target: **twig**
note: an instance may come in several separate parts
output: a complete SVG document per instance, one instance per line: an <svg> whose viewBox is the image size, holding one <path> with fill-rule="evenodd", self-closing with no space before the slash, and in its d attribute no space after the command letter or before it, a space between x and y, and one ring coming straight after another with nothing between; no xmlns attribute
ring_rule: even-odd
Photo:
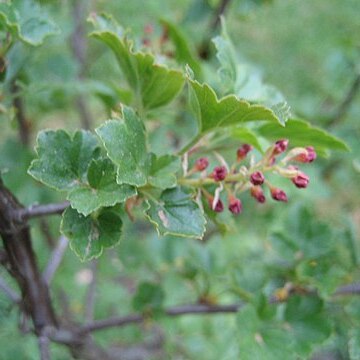
<svg viewBox="0 0 360 360"><path fill-rule="evenodd" d="M230 4L231 0L222 0L217 8L213 18L211 22L210 28L213 30L216 30L220 23L221 16L224 14L227 8Z"/></svg>
<svg viewBox="0 0 360 360"><path fill-rule="evenodd" d="M1 276L0 278L0 288L7 296L11 301L15 303L19 303L21 299L19 295L11 288L9 286L6 282Z"/></svg>
<svg viewBox="0 0 360 360"><path fill-rule="evenodd" d="M331 127L332 126L336 125L342 121L354 100L360 88L360 72L355 78L352 83L349 89L334 116L330 122Z"/></svg>
<svg viewBox="0 0 360 360"><path fill-rule="evenodd" d="M203 314L226 313L236 313L242 305L241 304L223 305L212 305L194 304L192 305L185 305L171 308L166 310L165 314L172 317L177 316L189 314ZM92 323L85 325L80 328L80 333L87 333L91 332L105 329L113 327L118 327L136 323L141 323L147 318L141 314L132 314L127 316L121 317L115 317L107 319L95 321Z"/></svg>
<svg viewBox="0 0 360 360"><path fill-rule="evenodd" d="M350 284L342 286L341 286L336 290L334 294L335 296L342 295L359 295L360 293L360 283L353 283L355 284Z"/></svg>
<svg viewBox="0 0 360 360"><path fill-rule="evenodd" d="M27 120L25 116L24 105L23 100L19 94L20 89L16 82L16 78L11 82L10 86L10 90L13 96L13 105L16 111L16 118L18 123L19 129L19 135L21 143L26 146L29 146L30 142L30 136L29 125Z"/></svg>
<svg viewBox="0 0 360 360"><path fill-rule="evenodd" d="M95 259L91 261L91 268L92 278L90 283L89 286L86 297L85 314L85 319L87 323L93 321L94 316L94 312L96 293L97 272L98 270L98 261L99 260Z"/></svg>
<svg viewBox="0 0 360 360"><path fill-rule="evenodd" d="M60 214L71 204L67 201L64 201L66 202L41 205L33 205L29 207L20 209L17 215L19 220L27 220L32 218L51 215L56 214Z"/></svg>
<svg viewBox="0 0 360 360"><path fill-rule="evenodd" d="M51 281L62 260L68 245L68 239L64 236L60 236L58 243L56 247L52 253L46 268L43 273L43 277L44 281L49 285Z"/></svg>
<svg viewBox="0 0 360 360"><path fill-rule="evenodd" d="M55 240L51 233L50 229L49 224L45 218L40 218L39 223L40 230L43 235L48 246L50 250L53 250L55 248L56 244Z"/></svg>
<svg viewBox="0 0 360 360"><path fill-rule="evenodd" d="M49 339L48 337L44 335L40 335L38 338L39 349L40 355L40 359L43 360L49 360L51 359L50 352L50 344Z"/></svg>
<svg viewBox="0 0 360 360"><path fill-rule="evenodd" d="M74 27L74 31L71 38L71 45L74 56L78 62L79 66L78 78L80 82L84 79L86 71L86 37L84 25L84 19L83 15L87 13L85 9L86 2L82 0L78 0L73 2L74 5L73 10ZM93 121L91 114L88 108L85 100L83 94L78 94L75 99L75 104L81 120L82 127L85 129L90 129L92 125Z"/></svg>

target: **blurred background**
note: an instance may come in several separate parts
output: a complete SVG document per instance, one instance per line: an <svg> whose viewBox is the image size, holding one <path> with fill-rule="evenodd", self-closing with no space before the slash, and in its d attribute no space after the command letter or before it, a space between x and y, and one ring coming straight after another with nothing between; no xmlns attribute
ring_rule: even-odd
<svg viewBox="0 0 360 360"><path fill-rule="evenodd" d="M218 14L224 14L228 32L244 71L244 88L249 95L264 83L270 84L282 94L295 117L303 118L339 137L349 145L351 153L333 152L328 158L320 158L306 170L312 181L308 189L300 191L288 187L289 204L270 202L263 206L255 204L250 197L244 197L244 213L235 219L223 213L216 221L230 228L224 235L215 227L211 227L204 242L171 237L159 238L154 229L144 222L126 223L123 239L119 246L107 252L96 262L81 263L69 249L54 280L53 297L58 311L62 316L81 321L86 317L89 289L96 281L95 318L99 319L117 314L125 315L134 311L133 297L142 283L160 284L166 306L199 301L229 303L244 299L250 294L269 294L289 281L314 286L327 300L340 284L359 281L360 193L360 2L356 0L207 0L159 1L155 0L27 1L13 1L23 20L38 13L51 20L54 34L46 38L39 47L17 41L7 55L6 73L2 75L0 161L4 181L24 205L64 200L61 196L40 185L25 173L34 154L33 148L37 132L45 128L65 128L71 130L81 127L93 129L112 115L110 110L128 99L123 77L112 53L101 44L88 37L92 25L85 21L91 13L108 12L125 28L129 30L137 48L155 48L163 33L162 20L174 24L188 42L194 62L192 68L203 79L221 88L213 75L219 66L212 38L222 32ZM248 359L240 352L248 346L244 340L249 334L242 329L252 319L234 315L172 317L97 333L94 338L101 344L128 351L127 359ZM355 296L338 302L330 301L320 322L331 320L326 326L313 325L317 331L310 340L304 338L304 344L314 342L314 346L303 345L301 358L344 359L360 359L360 352L353 355L350 345L360 324L360 302ZM15 308L0 291L0 359L38 359L36 339L26 335L26 323L19 331L19 316ZM156 117L162 118L161 127L149 141L158 152L168 151L167 145L177 149L192 130L187 111L179 118L180 101L154 116L153 127L159 128ZM60 218L53 217L46 220L33 221L33 239L40 263L43 267L58 236ZM266 356L251 359L296 359L290 354L279 354L270 346ZM68 351L61 346L53 345L54 359L69 359ZM300 250L305 254L301 261L294 261L292 255ZM279 349L280 338L268 342ZM287 236L287 248L280 239ZM0 275L12 282L4 271Z"/></svg>

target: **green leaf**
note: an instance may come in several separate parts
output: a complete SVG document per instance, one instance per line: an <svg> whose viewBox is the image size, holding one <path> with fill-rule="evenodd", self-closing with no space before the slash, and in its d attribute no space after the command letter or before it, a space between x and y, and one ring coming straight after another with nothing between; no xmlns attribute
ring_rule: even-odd
<svg viewBox="0 0 360 360"><path fill-rule="evenodd" d="M114 21L110 17L102 16L100 25L99 22L99 17L96 16L91 19L93 25L98 28L90 35L106 44L114 53L129 85L133 90L137 98L138 105L140 104L143 109L150 110L168 104L179 92L183 86L184 82L184 78L181 71L171 70L162 65L156 64L153 56L149 54L132 51L132 44L127 40L119 36L119 31L114 31ZM106 23L110 24L106 28Z"/></svg>
<svg viewBox="0 0 360 360"><path fill-rule="evenodd" d="M205 219L201 210L194 200L193 202L191 193L185 191L184 189L177 187L177 188L166 190L162 193L159 199L152 199L147 201L149 206L146 212L146 214L150 221L155 225L157 230L160 235L165 235L167 234L184 237L202 238L205 231Z"/></svg>
<svg viewBox="0 0 360 360"><path fill-rule="evenodd" d="M287 301L285 313L285 320L289 325L288 331L295 340L295 350L297 354L304 356L310 353L314 344L320 344L326 340L331 334L331 324L327 314L324 310L324 305L322 300L315 296L308 297L300 296L292 296Z"/></svg>
<svg viewBox="0 0 360 360"><path fill-rule="evenodd" d="M281 127L274 124L266 124L260 127L257 131L260 135L272 141L282 138L288 138L292 146L313 146L319 154L324 155L326 154L327 150L336 150L349 151L348 146L341 140L322 129L312 126L310 123L303 120L291 119L287 122L285 127Z"/></svg>
<svg viewBox="0 0 360 360"><path fill-rule="evenodd" d="M147 178L149 170L149 159L146 147L145 130L142 122L131 108L123 107L123 118L119 120L110 120L95 130L99 135L107 151L109 158L118 166L117 177L118 184L128 184L136 186L144 186L147 182Z"/></svg>
<svg viewBox="0 0 360 360"><path fill-rule="evenodd" d="M349 355L350 360L360 360L360 329L358 328L352 328L350 332L350 338L348 343Z"/></svg>
<svg viewBox="0 0 360 360"><path fill-rule="evenodd" d="M151 154L151 165L149 173L148 182L153 186L161 189L165 189L175 187L177 183L176 172L180 169L181 163L180 158L176 156L170 155L166 155L158 157L157 158L155 154Z"/></svg>
<svg viewBox="0 0 360 360"><path fill-rule="evenodd" d="M70 247L82 261L89 260L98 257L102 254L104 248L114 247L120 240L122 225L119 205L111 208L103 208L97 213L86 217L80 214L75 210L71 208L67 208L63 215L61 225L61 231L70 241Z"/></svg>
<svg viewBox="0 0 360 360"><path fill-rule="evenodd" d="M164 189L176 186L176 173L179 169L180 165L180 158L175 156L169 155L158 157L155 154L147 152L146 145L145 129L141 120L130 107L123 107L123 119L119 120L112 120L108 121L103 125L96 129L107 151L109 158L118 166L117 177L118 184L127 184L139 187L148 184L159 188Z"/></svg>
<svg viewBox="0 0 360 360"><path fill-rule="evenodd" d="M26 16L22 15L21 17L13 5L5 3L0 3L0 26L7 29L14 37L29 45L36 46L41 45L46 37L59 33L59 28L49 19L47 15L42 12L40 6L32 2L31 3L33 6L30 13Z"/></svg>
<svg viewBox="0 0 360 360"><path fill-rule="evenodd" d="M67 198L70 202L72 207L82 214L86 216L102 207L108 207L120 203L137 194L136 190L134 187L127 185L120 185L116 183L116 174L114 165L109 159L92 160L87 173L88 183L80 185L70 192Z"/></svg>
<svg viewBox="0 0 360 360"><path fill-rule="evenodd" d="M154 311L160 311L162 307L165 298L165 294L163 289L158 285L153 283L147 282L142 282L138 287L136 294L132 300L132 304L135 311L141 312Z"/></svg>
<svg viewBox="0 0 360 360"><path fill-rule="evenodd" d="M170 38L175 46L175 57L177 61L184 64L188 64L195 74L197 78L201 78L202 71L201 66L199 60L196 55L196 53L190 46L190 42L181 31L181 29L174 24L167 20L163 19L159 21L164 27Z"/></svg>
<svg viewBox="0 0 360 360"><path fill-rule="evenodd" d="M270 109L259 105L253 105L232 95L223 98L218 100L214 91L208 84L200 84L199 82L189 79L190 89L190 102L198 123L198 133L203 134L221 128L237 126L245 122L254 121L269 121L278 122L280 121Z"/></svg>
<svg viewBox="0 0 360 360"><path fill-rule="evenodd" d="M81 183L86 182L86 177L88 165L95 156L98 149L98 145L97 138L91 133L87 131L78 131L72 136L63 130L51 131L42 131L38 134L36 149L38 159L33 160L27 172L37 180L52 188L59 190L70 190L76 187Z"/></svg>

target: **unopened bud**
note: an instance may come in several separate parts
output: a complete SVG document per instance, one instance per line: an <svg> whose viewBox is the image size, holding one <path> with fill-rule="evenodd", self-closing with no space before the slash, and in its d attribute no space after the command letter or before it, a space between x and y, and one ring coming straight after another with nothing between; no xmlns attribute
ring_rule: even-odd
<svg viewBox="0 0 360 360"><path fill-rule="evenodd" d="M257 172L252 173L250 177L250 182L254 185L261 185L263 184L265 179L263 173L259 171L255 171Z"/></svg>
<svg viewBox="0 0 360 360"><path fill-rule="evenodd" d="M286 193L282 190L278 188L271 187L270 190L272 198L277 201L287 202L288 201Z"/></svg>
<svg viewBox="0 0 360 360"><path fill-rule="evenodd" d="M216 212L222 212L224 210L224 206L221 200L219 198L214 204L214 196L213 198L212 196L208 199L210 208Z"/></svg>
<svg viewBox="0 0 360 360"><path fill-rule="evenodd" d="M240 200L232 196L229 200L229 205L228 207L229 211L233 213L234 214L240 214L242 211L242 204Z"/></svg>
<svg viewBox="0 0 360 360"><path fill-rule="evenodd" d="M149 23L145 25L144 28L144 33L148 34L152 34L154 32L154 28L153 24Z"/></svg>
<svg viewBox="0 0 360 360"><path fill-rule="evenodd" d="M293 178L292 177L292 182L294 183L296 187L301 188L306 188L308 186L309 182L309 178L306 174L302 173L299 173L298 175Z"/></svg>
<svg viewBox="0 0 360 360"><path fill-rule="evenodd" d="M227 170L225 166L218 166L216 167L215 167L211 176L215 181L221 181L225 179L227 175Z"/></svg>
<svg viewBox="0 0 360 360"><path fill-rule="evenodd" d="M253 148L251 145L247 144L243 144L237 151L237 161L239 162L244 159L247 155Z"/></svg>
<svg viewBox="0 0 360 360"><path fill-rule="evenodd" d="M202 157L202 158L197 159L194 166L197 171L202 171L206 169L208 167L209 163L208 159L206 157Z"/></svg>
<svg viewBox="0 0 360 360"><path fill-rule="evenodd" d="M273 155L277 155L282 153L286 151L289 143L289 140L285 139L283 139L276 141L276 142L273 149Z"/></svg>
<svg viewBox="0 0 360 360"><path fill-rule="evenodd" d="M259 186L253 186L250 191L251 192L251 196L255 198L259 203L264 203L266 200L265 196L261 187Z"/></svg>
<svg viewBox="0 0 360 360"><path fill-rule="evenodd" d="M313 147L311 146L309 146L305 148L307 150L301 154L300 154L294 158L294 160L299 162L306 163L310 163L314 161L316 159L317 155Z"/></svg>

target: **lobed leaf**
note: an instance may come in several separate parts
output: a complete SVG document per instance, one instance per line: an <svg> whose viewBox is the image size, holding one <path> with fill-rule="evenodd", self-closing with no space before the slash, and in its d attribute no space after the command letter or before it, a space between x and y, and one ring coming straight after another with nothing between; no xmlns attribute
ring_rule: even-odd
<svg viewBox="0 0 360 360"><path fill-rule="evenodd" d="M148 207L146 210L146 214L149 220L155 225L157 230L160 235L167 235L167 234L184 237L202 238L205 231L205 224L206 222L202 211L194 200L193 202L191 194L190 193L179 187L171 189L165 190L161 195L159 199L154 199L148 200Z"/></svg>
<svg viewBox="0 0 360 360"><path fill-rule="evenodd" d="M69 238L71 248L82 261L89 260L100 256L105 248L114 247L120 240L122 228L122 221L119 213L120 207L116 206L111 208L104 208L99 211L99 213L88 216L83 215L71 208L67 208L62 216L61 229L62 234Z"/></svg>
<svg viewBox="0 0 360 360"><path fill-rule="evenodd" d="M28 170L29 174L42 183L57 190L70 190L76 187L80 184L86 181L87 170L88 166L98 150L98 142L96 137L91 132L82 130L77 132L72 136L63 130L48 130L39 132L37 140L36 150L38 158L33 160Z"/></svg>
<svg viewBox="0 0 360 360"><path fill-rule="evenodd" d="M88 183L85 183L78 186L70 192L67 198L70 202L72 207L76 209L80 213L86 216L102 207L109 207L122 202L138 193L134 187L127 185L117 185L115 168L112 162L107 159L100 159L98 160L92 160L89 166L87 174Z"/></svg>
<svg viewBox="0 0 360 360"><path fill-rule="evenodd" d="M129 85L132 89L137 97L138 104L144 109L150 110L168 104L179 92L183 86L184 82L184 78L181 71L169 69L165 66L156 64L153 56L145 53L133 51L131 43L126 39L119 35L120 31L114 31L114 21L110 17L102 16L103 17L95 16L90 19L97 29L90 35L106 44L114 53Z"/></svg>

